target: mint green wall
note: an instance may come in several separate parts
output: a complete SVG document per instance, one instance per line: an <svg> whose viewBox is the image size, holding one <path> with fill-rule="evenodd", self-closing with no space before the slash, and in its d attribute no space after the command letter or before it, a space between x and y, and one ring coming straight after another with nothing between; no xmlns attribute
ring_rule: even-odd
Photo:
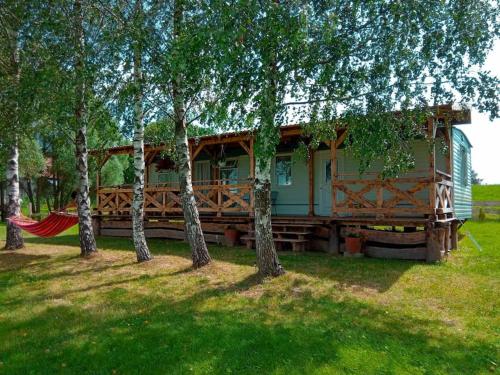
<svg viewBox="0 0 500 375"><path fill-rule="evenodd" d="M272 212L279 215L308 215L309 194L307 161L293 158L292 153L280 153L277 155L292 155L292 184L288 186L280 186L276 185L275 158L273 159L271 177L272 191L277 193L277 200ZM331 182L325 183L325 174L323 168L330 158L330 150L323 150L315 152L314 163L314 210L316 215L329 216L331 212ZM369 179L376 178L377 174L370 174L370 172L379 172L383 166L380 161L374 163L372 167L363 175L359 176L359 163L343 149L338 149L338 171L340 179ZM408 173L404 176L411 177L424 176L428 173L429 157L429 146L425 140L416 140L413 144L413 152L415 156L415 169L418 173ZM238 159L238 178L241 182L249 177L249 159L246 154L228 159ZM444 171L446 166L443 143L439 139L436 145L436 168ZM160 180L154 165L150 165L149 181L154 184ZM415 194L420 199L428 202L428 188ZM414 184L400 184L395 185L405 190L411 188ZM371 200L375 200L375 194L374 190L364 196ZM177 182L177 175L173 172L167 180ZM350 186L351 190L358 191L364 187L360 185ZM384 191L384 198L388 199L393 196L390 192ZM339 192L336 199L340 201L344 199L343 193ZM455 195L455 203L460 202L456 199L461 197L460 193ZM399 206L404 207L404 202ZM198 178L195 172L195 180ZM200 162L196 161L195 165ZM454 140L456 135L454 132Z"/></svg>
<svg viewBox="0 0 500 375"><path fill-rule="evenodd" d="M272 213L279 215L307 215L308 211L308 204L309 200L308 195L309 189L307 164L305 160L294 160L292 153L280 153L277 155L290 155L292 158L292 162L291 173L292 181L291 185L285 186L278 186L276 183L275 162L275 158L273 159L271 177L272 191L277 192L277 197L276 204L273 208Z"/></svg>
<svg viewBox="0 0 500 375"><path fill-rule="evenodd" d="M464 133L460 130L456 128L453 128L453 148L453 174L454 188L453 193L455 212L457 218L462 219L467 219L472 217L472 189L471 185L472 179L471 156L471 145ZM462 161L461 152L462 147L465 151L466 158Z"/></svg>

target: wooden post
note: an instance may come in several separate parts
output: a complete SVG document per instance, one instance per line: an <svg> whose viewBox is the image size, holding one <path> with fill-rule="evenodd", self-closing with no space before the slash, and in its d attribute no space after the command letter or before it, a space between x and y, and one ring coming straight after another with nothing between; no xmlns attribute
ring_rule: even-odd
<svg viewBox="0 0 500 375"><path fill-rule="evenodd" d="M332 254L339 254L340 250L340 233L339 226L336 224L331 224L330 228L329 237L328 252Z"/></svg>
<svg viewBox="0 0 500 375"><path fill-rule="evenodd" d="M221 179L217 180L217 217L221 217L222 215L222 208L223 204L222 199L222 190L221 190L223 186Z"/></svg>
<svg viewBox="0 0 500 375"><path fill-rule="evenodd" d="M444 223L443 230L444 228L444 238L443 242L444 250L445 254L448 254L451 248L451 227L449 223Z"/></svg>
<svg viewBox="0 0 500 375"><path fill-rule="evenodd" d="M433 219L435 219L436 211L436 189L435 166L435 137L434 128L435 126L433 117L427 120L427 133L428 139L432 144L430 148L429 155L429 176L431 181L429 188L429 208Z"/></svg>
<svg viewBox="0 0 500 375"><path fill-rule="evenodd" d="M427 230L427 247L426 262L436 262L442 260L444 253L444 246L445 228L439 227L434 227L432 223L429 223Z"/></svg>
<svg viewBox="0 0 500 375"><path fill-rule="evenodd" d="M457 250L458 248L458 220L454 220L451 224L451 230L450 228L451 234L450 232L451 242L451 250Z"/></svg>
<svg viewBox="0 0 500 375"><path fill-rule="evenodd" d="M310 148L308 148L308 152L309 156L308 161L309 193L309 206L308 215L310 216L314 216L314 152L315 151Z"/></svg>
<svg viewBox="0 0 500 375"><path fill-rule="evenodd" d="M254 146L254 140L253 135L250 139L249 151L250 173L251 192L250 193L250 216L253 217L254 215L254 208L255 204L254 199L254 193L253 189L255 177L255 167Z"/></svg>
<svg viewBox="0 0 500 375"><path fill-rule="evenodd" d="M100 180L101 168L98 166L96 174L96 208L98 213L100 214L99 208L100 200L100 195L99 191L100 187Z"/></svg>
<svg viewBox="0 0 500 375"><path fill-rule="evenodd" d="M335 185L337 178L337 170L336 166L337 162L337 148L336 141L332 140L330 144L331 160L331 187L332 201L331 216L334 217L336 216L336 204L337 196L336 192Z"/></svg>

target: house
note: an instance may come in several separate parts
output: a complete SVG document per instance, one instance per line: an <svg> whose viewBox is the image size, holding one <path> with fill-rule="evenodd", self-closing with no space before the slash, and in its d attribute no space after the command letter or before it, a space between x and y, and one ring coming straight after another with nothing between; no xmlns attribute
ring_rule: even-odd
<svg viewBox="0 0 500 375"><path fill-rule="evenodd" d="M470 144L464 133L454 125L470 123L470 110L454 110L451 106L434 107L434 115L424 125L427 137L435 140L431 146L426 139L414 139L415 168L396 178L382 179L380 175L381 166L376 164L360 176L357 161L346 151L343 144L349 129L338 130L336 139L324 143L305 160L294 158L294 151L304 134L300 126L285 126L281 128L281 138L272 167L272 204L273 228L276 244L280 249L313 250L342 253L344 238L351 233L360 233L366 242L364 253L373 257L438 260L457 245L457 230L461 223L472 216ZM253 247L253 206L252 182L254 176L253 135L249 132L237 132L189 139L193 177L193 186L206 238L210 242L224 242L224 229L230 226L239 229L247 246ZM184 239L180 196L175 163L161 155L165 146L146 145L145 229L148 237ZM96 229L103 235L131 236L130 214L133 191L132 186L97 186L97 205L94 213ZM90 153L100 158L101 166L113 155L133 154L133 145L115 147Z"/></svg>

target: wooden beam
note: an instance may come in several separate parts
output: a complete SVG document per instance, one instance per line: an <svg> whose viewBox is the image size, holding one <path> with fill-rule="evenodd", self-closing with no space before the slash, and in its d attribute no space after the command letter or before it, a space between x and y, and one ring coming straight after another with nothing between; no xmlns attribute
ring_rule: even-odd
<svg viewBox="0 0 500 375"><path fill-rule="evenodd" d="M154 158L158 153L160 151L156 150L152 150L154 151L149 151L145 152L144 158L145 160L145 164L146 166L150 165L150 164Z"/></svg>
<svg viewBox="0 0 500 375"><path fill-rule="evenodd" d="M249 156L250 153L249 145L248 147L247 145L244 141L240 141L239 143L241 146Z"/></svg>
<svg viewBox="0 0 500 375"><path fill-rule="evenodd" d="M111 158L112 154L108 153L107 152L103 159L99 162L98 166L98 170L102 169L102 168L107 161Z"/></svg>
<svg viewBox="0 0 500 375"><path fill-rule="evenodd" d="M341 134L337 138L335 142L335 145L337 149L345 140L347 136L347 130L343 130Z"/></svg>
<svg viewBox="0 0 500 375"><path fill-rule="evenodd" d="M309 189L309 206L308 215L310 216L314 216L314 152L315 151L310 148L308 150L309 157L308 160L308 167Z"/></svg>
<svg viewBox="0 0 500 375"><path fill-rule="evenodd" d="M205 145L202 141L196 148L192 154L191 160L194 162L196 158L203 149ZM192 150L193 149L191 145L190 150Z"/></svg>

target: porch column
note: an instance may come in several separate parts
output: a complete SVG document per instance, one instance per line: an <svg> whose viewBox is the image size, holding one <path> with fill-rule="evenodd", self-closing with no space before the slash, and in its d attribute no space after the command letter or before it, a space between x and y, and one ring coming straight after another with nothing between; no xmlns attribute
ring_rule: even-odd
<svg viewBox="0 0 500 375"><path fill-rule="evenodd" d="M249 144L249 156L250 166L249 164L250 170L251 190L249 196L250 194L250 216L253 217L254 215L254 204L255 206L254 197L254 189L253 189L255 177L255 167L254 146L254 140L253 135L250 139Z"/></svg>
<svg viewBox="0 0 500 375"><path fill-rule="evenodd" d="M337 170L336 166L337 162L337 147L336 140L332 140L330 143L331 163L331 189L332 199L331 216L334 217L336 216L336 203L337 197L335 185L337 178Z"/></svg>
<svg viewBox="0 0 500 375"><path fill-rule="evenodd" d="M100 180L101 168L98 167L97 169L96 176L96 208L99 214L99 201L100 197L99 194Z"/></svg>
<svg viewBox="0 0 500 375"><path fill-rule="evenodd" d="M347 130L343 130L340 134L337 131L337 139L330 141L331 163L331 185L332 201L332 205L331 216L334 217L336 216L337 197L336 190L336 184L338 179L337 166L337 148L343 143L347 136Z"/></svg>
<svg viewBox="0 0 500 375"><path fill-rule="evenodd" d="M309 206L308 215L310 216L314 216L314 150L310 148L308 148L308 164L309 186Z"/></svg>
<svg viewBox="0 0 500 375"><path fill-rule="evenodd" d="M429 191L429 207L433 221L436 217L436 189L435 166L435 134L436 128L434 118L429 118L427 121L427 136L430 143L431 141L431 145L429 153L429 176L430 180Z"/></svg>

